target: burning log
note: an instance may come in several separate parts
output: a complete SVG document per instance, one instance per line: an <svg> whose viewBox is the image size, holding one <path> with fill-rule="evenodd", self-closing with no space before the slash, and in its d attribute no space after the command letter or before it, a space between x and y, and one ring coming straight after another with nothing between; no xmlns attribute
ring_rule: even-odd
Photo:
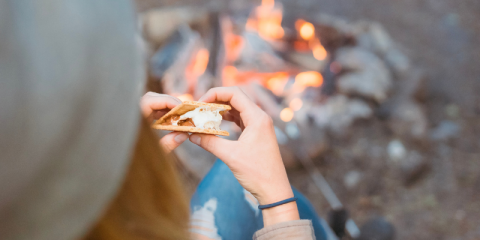
<svg viewBox="0 0 480 240"><path fill-rule="evenodd" d="M225 50L223 34L222 27L222 18L219 12L212 12L210 19L210 23L212 27L210 33L211 40L210 47L210 58L208 62L206 73L211 75L212 77L210 84L202 84L205 86L215 87L222 86L221 78L225 60Z"/></svg>
<svg viewBox="0 0 480 240"><path fill-rule="evenodd" d="M284 61L281 57L277 55L275 51L270 44L261 38L259 34L252 32L246 32L242 35L245 42L244 46L240 55L240 60L239 64L248 69L255 69L260 72L270 72L285 71L287 67Z"/></svg>
<svg viewBox="0 0 480 240"><path fill-rule="evenodd" d="M294 51L289 52L287 55L288 60L302 67L303 69L308 70L313 70L322 71L327 66L328 62L324 60L320 60L316 59L312 53L308 52L305 53Z"/></svg>
<svg viewBox="0 0 480 240"><path fill-rule="evenodd" d="M179 95L183 93L191 93L196 85L197 78L204 72L208 62L208 51L202 49L202 42L199 34L193 31L187 25L182 25L171 37L164 47L157 51L151 59L151 73L157 80L161 82L162 88L165 93L175 95Z"/></svg>
<svg viewBox="0 0 480 240"><path fill-rule="evenodd" d="M210 15L209 34L201 34L183 25L152 59L152 72L161 82L165 93L176 95L184 99L197 99L211 87L226 86L240 86L246 93L252 99L273 118L286 166L295 166L295 148L301 142L309 157L314 158L321 154L328 146L327 133L344 134L357 119L367 119L373 117L374 107L386 102L390 103L391 91L394 84L405 85L399 81L393 82L395 78L404 78L411 69L407 58L400 52L380 25L368 23L350 23L334 18L321 18L317 21L308 22L302 19L296 20L294 30L282 26L282 6L271 0L263 0L262 5L254 9L247 19L215 12ZM407 125L423 132L426 126L422 109L412 101L413 94L408 94L405 101L396 101L392 110L388 113L389 125L395 131L412 131ZM400 88L394 88L396 95Z"/></svg>

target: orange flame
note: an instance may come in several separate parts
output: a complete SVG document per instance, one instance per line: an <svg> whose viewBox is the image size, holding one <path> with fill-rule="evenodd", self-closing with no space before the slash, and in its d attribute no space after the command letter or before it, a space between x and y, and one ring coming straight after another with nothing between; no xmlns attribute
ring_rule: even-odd
<svg viewBox="0 0 480 240"><path fill-rule="evenodd" d="M294 116L294 113L292 109L288 108L284 108L280 113L280 119L285 122L288 122L292 120Z"/></svg>
<svg viewBox="0 0 480 240"><path fill-rule="evenodd" d="M320 87L323 83L323 76L318 72L313 71L309 71L307 72L302 72L298 74L295 78L295 82L293 86L294 91L299 92L303 91L306 87Z"/></svg>
<svg viewBox="0 0 480 240"><path fill-rule="evenodd" d="M188 83L188 91L190 91L194 89L198 79L205 71L207 67L209 59L209 52L206 48L202 48L192 57L185 71L185 77Z"/></svg>
<svg viewBox="0 0 480 240"><path fill-rule="evenodd" d="M325 48L321 45L320 45L313 47L313 54L316 59L322 61L320 60L324 60L327 56L327 52Z"/></svg>
<svg viewBox="0 0 480 240"><path fill-rule="evenodd" d="M275 95L281 95L283 92L286 84L288 80L288 74L286 73L278 73L274 76L268 79L266 83L266 87L272 91Z"/></svg>
<svg viewBox="0 0 480 240"><path fill-rule="evenodd" d="M243 40L242 36L236 35L234 32L234 27L231 19L225 16L221 18L221 27L222 29L225 48L225 57L227 62L230 63L234 62L238 57L243 47L244 40Z"/></svg>
<svg viewBox="0 0 480 240"><path fill-rule="evenodd" d="M321 61L326 59L328 54L326 50L317 37L315 37L315 28L313 24L302 19L298 19L295 23L295 27L300 37L304 41L298 41L294 42L294 49L298 51L305 51L305 46L308 41L308 46L310 50L312 50L313 55L315 59Z"/></svg>
<svg viewBox="0 0 480 240"><path fill-rule="evenodd" d="M315 29L312 23L304 21L305 20L300 19L296 21L295 26L301 38L305 40L309 40L313 38L315 35Z"/></svg>
<svg viewBox="0 0 480 240"><path fill-rule="evenodd" d="M295 98L290 102L289 106L293 111L297 111L301 109L303 105L303 101L299 98Z"/></svg>
<svg viewBox="0 0 480 240"><path fill-rule="evenodd" d="M222 72L223 86L232 86L248 82L255 81L261 83L275 94L279 96L283 95L290 76L295 73L279 72L274 73L250 71L244 71L235 67L234 64L238 57L243 45L244 39L240 36L234 34L233 24L230 20L225 22L222 26L225 42L227 63ZM270 41L279 39L283 37L285 32L281 25L282 19L282 7L273 0L262 0L262 4L253 10L245 25L245 30L257 32L263 38ZM314 57L319 60L327 58L327 52L318 39L315 34L315 28L313 24L304 20L300 19L295 24L299 35L298 39L294 41L294 48L298 51L312 51ZM323 82L323 78L320 73L312 71L313 72L303 72L296 75L295 82L292 87L292 91L302 91L307 87L317 87L321 86ZM289 121L293 118L293 111L297 111L302 108L303 103L301 99L294 99L289 103L289 108L285 108L282 112L283 117L282 120Z"/></svg>
<svg viewBox="0 0 480 240"><path fill-rule="evenodd" d="M274 0L262 0L262 1L261 5L267 8L274 8L275 2Z"/></svg>
<svg viewBox="0 0 480 240"><path fill-rule="evenodd" d="M315 38L312 42L312 50L314 58L321 61L322 60L326 59L326 58L328 54L326 50L320 42L319 39Z"/></svg>
<svg viewBox="0 0 480 240"><path fill-rule="evenodd" d="M203 48L199 50L195 58L194 63L192 69L193 74L196 76L201 76L205 71L207 67L209 59L209 52L207 49Z"/></svg>
<svg viewBox="0 0 480 240"><path fill-rule="evenodd" d="M252 15L247 21L246 26L246 30L258 32L261 37L267 40L272 40L281 39L284 35L284 30L281 25L283 15L281 7L275 7L275 3L274 0L262 0L261 6L256 7L252 13Z"/></svg>

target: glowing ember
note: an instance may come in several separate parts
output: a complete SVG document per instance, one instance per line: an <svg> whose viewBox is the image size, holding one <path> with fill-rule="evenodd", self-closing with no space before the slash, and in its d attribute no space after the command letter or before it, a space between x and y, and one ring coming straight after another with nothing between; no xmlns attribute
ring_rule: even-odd
<svg viewBox="0 0 480 240"><path fill-rule="evenodd" d="M306 21L302 19L298 19L297 21L296 19L295 26L296 30L299 31L301 27L305 22L306 24Z"/></svg>
<svg viewBox="0 0 480 240"><path fill-rule="evenodd" d="M305 45L308 45L308 50L312 51L314 58L320 61L325 60L328 54L326 50L315 35L315 28L313 24L302 19L300 19L295 22L295 27L299 35L302 40L298 40L294 42L294 49L298 51L307 51Z"/></svg>
<svg viewBox="0 0 480 240"><path fill-rule="evenodd" d="M192 101L194 100L192 95L188 94L184 94L176 97L182 101Z"/></svg>
<svg viewBox="0 0 480 240"><path fill-rule="evenodd" d="M299 98L295 98L290 102L289 106L293 111L297 111L301 109L303 105L303 101Z"/></svg>
<svg viewBox="0 0 480 240"><path fill-rule="evenodd" d="M295 91L299 92L303 91L306 87L320 87L323 83L323 76L319 73L314 71L310 71L308 72L303 72L298 74L295 78L295 82L293 86Z"/></svg>
<svg viewBox="0 0 480 240"><path fill-rule="evenodd" d="M300 20L297 20L295 25L296 25L297 30L299 33L301 38L305 40L309 40L313 38L315 35L315 29L312 23L307 22L303 20L299 19Z"/></svg>
<svg viewBox="0 0 480 240"><path fill-rule="evenodd" d="M324 60L327 56L327 52L325 48L323 46L318 39L315 39L312 47L313 56L318 60Z"/></svg>
<svg viewBox="0 0 480 240"><path fill-rule="evenodd" d="M293 46L296 51L301 52L306 52L310 51L310 48L307 42L306 41L302 41L298 40L296 41L294 41Z"/></svg>
<svg viewBox="0 0 480 240"><path fill-rule="evenodd" d="M203 48L200 50L199 50L195 58L195 61L193 65L193 69L192 70L194 75L199 76L201 76L205 71L207 67L209 58L209 52L207 49Z"/></svg>
<svg viewBox="0 0 480 240"><path fill-rule="evenodd" d="M266 87L272 91L275 95L281 95L283 92L286 84L288 80L288 74L286 73L279 73L267 80L266 85Z"/></svg>
<svg viewBox="0 0 480 240"><path fill-rule="evenodd" d="M284 31L281 25L282 19L282 8L275 5L274 0L262 0L261 6L256 7L247 21L246 26L246 30L258 32L261 37L267 40L272 40L281 39L284 35Z"/></svg>
<svg viewBox="0 0 480 240"><path fill-rule="evenodd" d="M259 22L258 26L258 30L261 37L265 39L279 39L283 37L284 36L284 32L282 28L278 26L281 24L281 19L282 18L278 19L272 18L274 19L269 19L262 21Z"/></svg>
<svg viewBox="0 0 480 240"><path fill-rule="evenodd" d="M280 119L285 122L288 122L292 120L294 116L294 113L292 109L288 108L284 108L280 113Z"/></svg>

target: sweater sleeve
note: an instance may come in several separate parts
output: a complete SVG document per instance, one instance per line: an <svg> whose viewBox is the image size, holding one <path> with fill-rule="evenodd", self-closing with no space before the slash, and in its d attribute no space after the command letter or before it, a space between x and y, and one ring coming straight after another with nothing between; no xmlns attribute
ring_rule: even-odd
<svg viewBox="0 0 480 240"><path fill-rule="evenodd" d="M253 240L294 240L292 239L299 240L315 240L314 230L313 229L312 224L310 220L294 220L296 221L291 221L279 223L271 226L266 227L256 232L253 237Z"/></svg>

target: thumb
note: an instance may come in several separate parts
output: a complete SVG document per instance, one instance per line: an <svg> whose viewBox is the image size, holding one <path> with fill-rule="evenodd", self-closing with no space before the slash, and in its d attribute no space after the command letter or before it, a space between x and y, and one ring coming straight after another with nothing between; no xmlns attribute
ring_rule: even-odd
<svg viewBox="0 0 480 240"><path fill-rule="evenodd" d="M202 134L192 134L190 137L190 141L195 144L198 145L216 156L221 159L224 160L227 155L228 157L230 152L231 153L234 147L234 142L226 139L224 139L214 135Z"/></svg>
<svg viewBox="0 0 480 240"><path fill-rule="evenodd" d="M187 133L179 132L173 132L166 135L162 138L160 140L160 145L162 146L166 153L169 153L179 146L188 138L188 134Z"/></svg>

